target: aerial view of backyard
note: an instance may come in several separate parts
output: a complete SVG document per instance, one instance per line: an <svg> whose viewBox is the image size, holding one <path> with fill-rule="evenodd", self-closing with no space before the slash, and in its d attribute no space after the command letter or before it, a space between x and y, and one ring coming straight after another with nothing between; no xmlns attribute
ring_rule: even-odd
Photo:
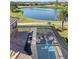
<svg viewBox="0 0 79 59"><path fill-rule="evenodd" d="M11 0L10 3L10 58L13 59L68 59L68 1L66 0Z"/></svg>

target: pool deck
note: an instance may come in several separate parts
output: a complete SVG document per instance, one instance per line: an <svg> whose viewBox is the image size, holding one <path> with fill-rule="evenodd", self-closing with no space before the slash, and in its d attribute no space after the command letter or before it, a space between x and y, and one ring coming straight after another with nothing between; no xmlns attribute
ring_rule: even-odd
<svg viewBox="0 0 79 59"><path fill-rule="evenodd" d="M38 59L37 54L36 42L36 38L37 34L35 33L37 33L37 29L36 28L32 28L33 33L31 46L32 54L32 58L34 59Z"/></svg>

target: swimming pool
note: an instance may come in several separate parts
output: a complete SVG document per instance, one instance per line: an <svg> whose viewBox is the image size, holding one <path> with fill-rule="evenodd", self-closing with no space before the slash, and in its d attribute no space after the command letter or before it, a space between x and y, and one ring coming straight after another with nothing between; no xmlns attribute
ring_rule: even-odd
<svg viewBox="0 0 79 59"><path fill-rule="evenodd" d="M37 35L41 37L38 37L38 41L40 40L41 41L36 43L38 44L36 45L37 47L37 52L38 56L37 54L38 58L39 59L58 59L56 58L55 49L52 42L53 40L54 39L50 40L50 37L48 33L48 35L44 34L39 34L41 35ZM52 38L53 38L53 37L52 36Z"/></svg>
<svg viewBox="0 0 79 59"><path fill-rule="evenodd" d="M55 50L53 46L51 45L37 45L37 47L38 59L56 59Z"/></svg>

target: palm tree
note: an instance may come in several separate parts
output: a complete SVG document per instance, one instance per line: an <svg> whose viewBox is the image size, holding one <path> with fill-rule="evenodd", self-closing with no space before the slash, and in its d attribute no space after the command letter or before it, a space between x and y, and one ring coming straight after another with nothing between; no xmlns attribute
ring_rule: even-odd
<svg viewBox="0 0 79 59"><path fill-rule="evenodd" d="M58 0L56 0L56 4L54 5L58 6Z"/></svg>
<svg viewBox="0 0 79 59"><path fill-rule="evenodd" d="M67 19L66 16L67 18L66 14L67 16L67 7L65 7L64 9L63 7L63 11L62 9L60 13L58 16L58 20L61 20L62 21L62 25L61 26L63 31L64 27L64 23Z"/></svg>

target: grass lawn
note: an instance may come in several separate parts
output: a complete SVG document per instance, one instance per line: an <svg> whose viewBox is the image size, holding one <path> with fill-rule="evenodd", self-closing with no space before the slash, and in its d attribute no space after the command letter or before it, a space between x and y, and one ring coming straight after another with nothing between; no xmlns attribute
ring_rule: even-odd
<svg viewBox="0 0 79 59"><path fill-rule="evenodd" d="M68 38L68 30L64 30L64 31L58 33L61 35L61 37Z"/></svg>
<svg viewBox="0 0 79 59"><path fill-rule="evenodd" d="M31 28L18 28L18 31L27 31L31 30Z"/></svg>
<svg viewBox="0 0 79 59"><path fill-rule="evenodd" d="M18 6L18 8L46 8L57 9L64 9L64 7L62 6Z"/></svg>
<svg viewBox="0 0 79 59"><path fill-rule="evenodd" d="M68 30L63 30L65 31L59 32L59 33L62 39L64 39L64 41L68 43Z"/></svg>
<svg viewBox="0 0 79 59"><path fill-rule="evenodd" d="M66 23L64 26L64 30L62 31L58 31L58 32L60 35L62 39L64 39L65 42L69 41L67 40L68 38L68 25ZM56 23L55 28L57 29L61 29L61 25L57 25Z"/></svg>

